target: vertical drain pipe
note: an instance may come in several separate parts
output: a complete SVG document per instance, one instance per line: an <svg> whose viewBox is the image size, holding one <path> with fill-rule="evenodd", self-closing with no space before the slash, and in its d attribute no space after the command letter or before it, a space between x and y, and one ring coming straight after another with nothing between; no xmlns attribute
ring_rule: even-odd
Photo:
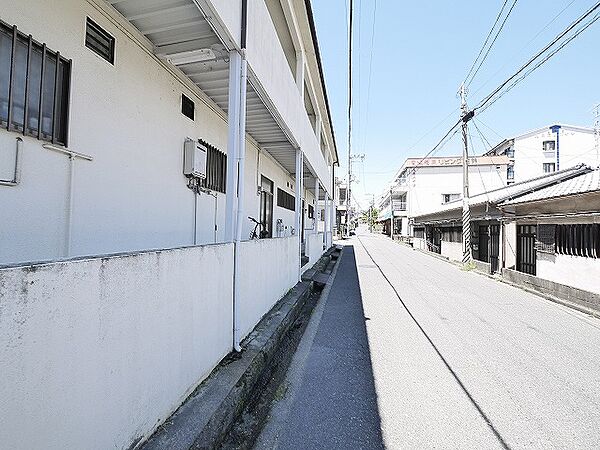
<svg viewBox="0 0 600 450"><path fill-rule="evenodd" d="M69 158L69 179L67 211L65 237L65 242L64 257L71 257L72 226L73 207L74 185L74 157L71 153L68 158Z"/></svg>
<svg viewBox="0 0 600 450"><path fill-rule="evenodd" d="M241 339L240 335L239 316L240 282L240 251L243 226L244 206L244 184L245 152L246 148L245 141L246 101L247 79L247 62L245 50L246 46L247 6L247 0L242 0L241 50L241 63L239 77L240 82L239 89L239 108L237 118L238 118L237 163L237 215L234 246L234 268L233 291L233 350L237 352L241 351L240 343Z"/></svg>

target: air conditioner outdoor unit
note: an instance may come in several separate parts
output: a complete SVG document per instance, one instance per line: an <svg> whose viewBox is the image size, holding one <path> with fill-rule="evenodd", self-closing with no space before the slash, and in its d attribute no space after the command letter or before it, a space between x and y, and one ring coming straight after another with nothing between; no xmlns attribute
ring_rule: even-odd
<svg viewBox="0 0 600 450"><path fill-rule="evenodd" d="M206 179L207 152L207 148L203 145L196 141L191 139L187 139L184 144L184 167L183 171L185 176L202 179Z"/></svg>

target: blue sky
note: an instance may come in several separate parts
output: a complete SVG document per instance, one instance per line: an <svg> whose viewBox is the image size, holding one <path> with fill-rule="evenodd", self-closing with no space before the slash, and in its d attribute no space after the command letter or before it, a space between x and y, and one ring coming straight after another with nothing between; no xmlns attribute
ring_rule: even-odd
<svg viewBox="0 0 600 450"><path fill-rule="evenodd" d="M354 172L359 181L353 188L359 203L366 208L371 193L378 195L406 157L425 155L458 118L458 111L442 121L460 105L456 93L478 52L502 4L502 0L423 1L371 0L354 0L353 153L366 155L363 164L357 163ZM512 135L555 122L588 126L593 124L592 108L600 99L600 20L477 118L478 126L492 144ZM519 0L489 56L470 86L469 103L473 105L511 74L532 55L596 2L591 0ZM341 165L346 168L347 152L347 0L312 0ZM461 154L459 135L440 151L440 155ZM374 44L372 50L371 87L368 94L369 67L375 1L376 5ZM475 154L487 150L471 126ZM568 4L567 9L543 31L544 27ZM428 135L415 145L429 131Z"/></svg>

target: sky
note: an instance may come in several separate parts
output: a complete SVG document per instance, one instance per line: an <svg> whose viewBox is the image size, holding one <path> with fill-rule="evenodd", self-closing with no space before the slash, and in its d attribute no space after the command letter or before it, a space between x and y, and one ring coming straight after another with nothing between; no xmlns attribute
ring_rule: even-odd
<svg viewBox="0 0 600 450"><path fill-rule="evenodd" d="M353 166L354 178L353 189L359 206L366 209L373 195L377 198L406 158L424 156L459 118L457 91L474 61L502 5L503 0L435 0L414 2L393 0L354 0L352 155L365 154L364 162L356 161ZM600 100L600 19L525 80L476 118L476 124L492 146L505 138L554 123L589 126L594 124L593 108ZM485 62L469 86L468 103L473 106L596 2L591 0L519 0ZM313 8L341 167L336 169L336 176L347 170L348 138L347 104L348 100L348 0L312 0ZM459 155L463 151L457 134L436 155ZM474 147L469 152L482 153L490 149L471 126Z"/></svg>

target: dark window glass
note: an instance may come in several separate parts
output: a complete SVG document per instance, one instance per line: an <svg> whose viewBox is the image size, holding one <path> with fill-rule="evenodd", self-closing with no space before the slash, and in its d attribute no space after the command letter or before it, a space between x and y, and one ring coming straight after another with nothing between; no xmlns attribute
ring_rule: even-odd
<svg viewBox="0 0 600 450"><path fill-rule="evenodd" d="M295 210L295 197L292 195L284 191L280 187L277 190L277 206L293 211Z"/></svg>
<svg viewBox="0 0 600 450"><path fill-rule="evenodd" d="M194 116L195 108L194 102L189 98L183 94L182 95L182 112L184 115L192 120L194 120Z"/></svg>
<svg viewBox="0 0 600 450"><path fill-rule="evenodd" d="M12 99L12 108L10 116L11 120L10 129L22 131L24 120L25 93L27 77L28 42L18 36L15 51L15 59L13 63L13 70Z"/></svg>
<svg viewBox="0 0 600 450"><path fill-rule="evenodd" d="M27 133L37 135L39 116L39 105L41 82L42 54L42 48L36 45L32 49L30 60L28 92L27 109Z"/></svg>
<svg viewBox="0 0 600 450"><path fill-rule="evenodd" d="M8 30L0 26L0 120L6 122L8 118L9 89L10 85L11 62L12 56L12 33Z"/></svg>
<svg viewBox="0 0 600 450"><path fill-rule="evenodd" d="M113 65L114 63L114 59L115 41L114 37L107 32L101 27L89 18L87 18L86 25L86 31L85 46Z"/></svg>

